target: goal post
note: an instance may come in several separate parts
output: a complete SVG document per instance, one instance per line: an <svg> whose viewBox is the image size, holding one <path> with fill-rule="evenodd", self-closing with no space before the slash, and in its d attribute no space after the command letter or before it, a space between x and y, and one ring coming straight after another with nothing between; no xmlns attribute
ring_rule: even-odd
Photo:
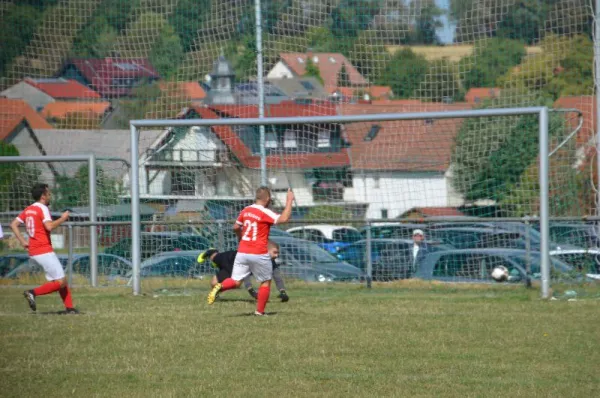
<svg viewBox="0 0 600 398"><path fill-rule="evenodd" d="M439 120L448 119L521 116L526 115L538 116L539 172L537 178L539 186L539 215L541 239L540 249L541 255L541 298L548 298L550 281L549 230L549 112L547 107L517 107L506 108L425 112L390 113L330 116L287 117L244 118L218 119L147 119L130 121L131 137L131 199L132 221L132 244L131 257L133 269L132 278L133 295L139 295L141 291L140 269L141 259L140 245L141 239L141 224L139 214L140 199L139 152L138 142L141 129L148 128L204 127L225 126L263 126L346 123L383 122L417 120ZM267 175L265 151L261 151L261 175Z"/></svg>

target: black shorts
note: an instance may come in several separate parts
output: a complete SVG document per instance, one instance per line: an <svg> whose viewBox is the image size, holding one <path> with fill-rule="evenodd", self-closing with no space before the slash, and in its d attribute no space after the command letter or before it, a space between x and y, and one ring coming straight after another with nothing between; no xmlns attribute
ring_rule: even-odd
<svg viewBox="0 0 600 398"><path fill-rule="evenodd" d="M226 252L219 253L214 257L213 262L217 265L216 276L219 283L223 282L226 279L231 277L236 253L235 251L230 251Z"/></svg>

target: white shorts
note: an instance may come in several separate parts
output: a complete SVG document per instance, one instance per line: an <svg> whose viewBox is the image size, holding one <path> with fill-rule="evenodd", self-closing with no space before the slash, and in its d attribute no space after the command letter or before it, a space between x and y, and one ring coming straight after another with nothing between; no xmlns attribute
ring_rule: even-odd
<svg viewBox="0 0 600 398"><path fill-rule="evenodd" d="M43 254L29 257L33 260L43 268L46 274L45 273L46 280L51 281L61 279L65 277L64 269L57 256L54 252L51 252Z"/></svg>
<svg viewBox="0 0 600 398"><path fill-rule="evenodd" d="M269 254L262 254L262 255L242 253L237 253L235 259L231 278L236 281L241 281L250 275L252 273L258 282L264 282L272 279L272 273L273 271L271 258Z"/></svg>

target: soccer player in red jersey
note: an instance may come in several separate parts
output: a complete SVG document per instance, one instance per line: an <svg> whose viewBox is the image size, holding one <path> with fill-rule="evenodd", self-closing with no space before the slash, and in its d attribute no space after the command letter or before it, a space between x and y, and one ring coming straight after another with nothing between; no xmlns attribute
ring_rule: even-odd
<svg viewBox="0 0 600 398"><path fill-rule="evenodd" d="M281 216L268 208L272 201L271 192L268 187L259 187L256 192L255 204L248 206L241 211L234 225L234 231L238 237L239 244L231 278L227 278L221 283L217 283L210 292L207 299L208 304L213 304L217 296L220 292L240 287L243 280L252 273L260 284L255 315L262 316L269 298L271 281L273 272L271 258L268 252L268 239L271 225L284 223L290 220L294 195L290 188L287 193L286 204Z"/></svg>
<svg viewBox="0 0 600 398"><path fill-rule="evenodd" d="M24 295L31 309L36 312L36 296L45 295L58 291L62 299L68 314L77 314L78 312L73 306L71 292L66 282L64 270L53 249L50 237L50 232L58 227L68 219L70 213L66 210L59 219L53 221L48 208L52 196L47 184L38 183L33 187L31 192L35 203L27 207L10 225L12 230L22 246L28 250L30 258L44 269L48 282L32 290L25 291ZM19 231L19 225L24 223L29 237L28 243Z"/></svg>

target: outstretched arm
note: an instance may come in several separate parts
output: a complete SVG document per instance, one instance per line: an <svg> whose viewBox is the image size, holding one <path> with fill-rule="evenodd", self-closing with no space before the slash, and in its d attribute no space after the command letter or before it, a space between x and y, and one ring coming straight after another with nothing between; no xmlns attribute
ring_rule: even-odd
<svg viewBox="0 0 600 398"><path fill-rule="evenodd" d="M292 209L294 198L294 194L291 189L288 189L285 208L279 217L277 221L277 224L281 224L286 222L289 221L290 217L291 217Z"/></svg>

